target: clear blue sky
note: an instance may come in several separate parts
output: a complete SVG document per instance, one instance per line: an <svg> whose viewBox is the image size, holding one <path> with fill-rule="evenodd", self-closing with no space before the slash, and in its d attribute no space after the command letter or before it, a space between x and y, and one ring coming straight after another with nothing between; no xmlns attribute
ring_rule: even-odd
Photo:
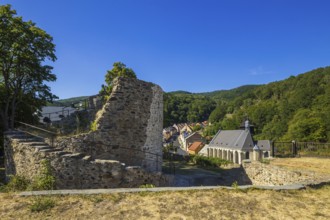
<svg viewBox="0 0 330 220"><path fill-rule="evenodd" d="M52 91L62 99L76 96L97 94L103 81L107 69L111 69L114 62L121 61L137 73L138 78L158 84L166 91L183 90L194 92L201 92L233 88L248 84L263 84L284 79L316 68L330 65L330 0L324 0L128 0L0 0L0 4L10 4L24 20L32 20L41 28L53 36L58 60L52 64L59 80L51 84Z"/></svg>

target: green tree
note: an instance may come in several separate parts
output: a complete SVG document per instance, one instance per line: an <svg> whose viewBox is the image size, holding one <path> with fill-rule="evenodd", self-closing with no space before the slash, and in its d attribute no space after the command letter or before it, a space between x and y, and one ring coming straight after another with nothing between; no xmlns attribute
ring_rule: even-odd
<svg viewBox="0 0 330 220"><path fill-rule="evenodd" d="M222 105L218 105L211 113L209 117L209 120L211 123L218 122L224 119L224 118L226 114L226 106Z"/></svg>
<svg viewBox="0 0 330 220"><path fill-rule="evenodd" d="M119 77L132 78L137 78L135 73L131 68L127 68L126 65L120 62L115 62L113 65L113 66L112 70L108 70L106 75L105 76L105 81L107 85L102 85L102 90L101 88L100 94L108 98L112 91L113 86L113 82L115 78Z"/></svg>
<svg viewBox="0 0 330 220"><path fill-rule="evenodd" d="M178 93L174 94L170 93L164 93L164 126L166 127L170 125L175 123L190 122L201 122L207 120L210 114L214 110L216 103L208 97L202 96L198 96L190 94L182 93Z"/></svg>
<svg viewBox="0 0 330 220"><path fill-rule="evenodd" d="M28 106L33 111L40 107L48 101L52 101L56 97L50 91L50 87L43 82L48 81L55 81L56 77L52 72L52 66L45 65L45 61L56 61L55 50L55 46L52 42L53 38L43 30L39 28L31 21L23 21L22 17L16 16L16 11L11 9L10 5L0 6L0 94L1 98L0 105L0 116L4 130L13 128L16 114L18 109L23 106Z"/></svg>
<svg viewBox="0 0 330 220"><path fill-rule="evenodd" d="M307 109L302 109L298 111L297 112L289 125L288 132L286 138L290 140L307 141L320 141L322 142L327 140L326 133L326 126L323 119L319 116L319 114Z"/></svg>

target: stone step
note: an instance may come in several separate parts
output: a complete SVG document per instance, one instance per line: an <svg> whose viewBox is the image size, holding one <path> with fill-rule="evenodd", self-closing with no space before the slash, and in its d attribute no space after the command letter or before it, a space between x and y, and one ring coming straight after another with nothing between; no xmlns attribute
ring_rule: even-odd
<svg viewBox="0 0 330 220"><path fill-rule="evenodd" d="M61 157L74 158L79 159L83 159L81 158L85 157L85 155L81 153L71 153L67 154L61 155Z"/></svg>
<svg viewBox="0 0 330 220"><path fill-rule="evenodd" d="M9 131L4 132L4 135L13 135L24 134L24 133L19 131L13 130Z"/></svg>
<svg viewBox="0 0 330 220"><path fill-rule="evenodd" d="M33 147L39 150L39 151L44 150L53 149L55 148L49 147L51 146L44 144L46 145L36 145L31 147Z"/></svg>
<svg viewBox="0 0 330 220"><path fill-rule="evenodd" d="M39 152L52 152L61 151L53 148L42 148L44 149L40 149Z"/></svg>
<svg viewBox="0 0 330 220"><path fill-rule="evenodd" d="M23 133L18 133L20 134L17 133L15 134L9 134L11 135L4 134L10 138L15 139L28 139L32 137Z"/></svg>
<svg viewBox="0 0 330 220"><path fill-rule="evenodd" d="M28 139L23 139L19 141L24 144L36 145L41 144L45 144L44 140L36 138L26 138Z"/></svg>

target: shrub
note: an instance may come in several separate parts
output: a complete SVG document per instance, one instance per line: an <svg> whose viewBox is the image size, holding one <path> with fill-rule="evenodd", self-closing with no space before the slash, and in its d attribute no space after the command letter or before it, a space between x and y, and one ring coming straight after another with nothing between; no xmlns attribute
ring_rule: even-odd
<svg viewBox="0 0 330 220"><path fill-rule="evenodd" d="M156 187L152 184L143 184L145 185L140 185L139 188L152 188Z"/></svg>
<svg viewBox="0 0 330 220"><path fill-rule="evenodd" d="M51 170L50 161L48 160L42 160L41 163L41 171L40 175L35 178L30 186L30 189L33 190L50 190L54 189L55 179L55 178L52 174Z"/></svg>
<svg viewBox="0 0 330 220"><path fill-rule="evenodd" d="M234 181L231 186L233 188L236 190L238 189L238 182L236 181Z"/></svg>
<svg viewBox="0 0 330 220"><path fill-rule="evenodd" d="M223 159L210 157L207 157L199 155L196 155L191 157L191 162L195 164L196 165L203 167L214 167L219 168L217 167L225 166L229 164L229 161Z"/></svg>
<svg viewBox="0 0 330 220"><path fill-rule="evenodd" d="M96 131L97 129L97 122L95 121L93 121L90 126L90 130L92 131Z"/></svg>
<svg viewBox="0 0 330 220"><path fill-rule="evenodd" d="M50 162L47 160L42 160L41 163L41 170L40 175L37 176L31 181L27 178L23 176L18 175L12 176L14 175L8 176L10 177L10 181L5 185L0 187L0 191L11 192L21 191L28 190L50 190L54 189L55 181L55 177L52 175L51 170Z"/></svg>
<svg viewBox="0 0 330 220"><path fill-rule="evenodd" d="M268 159L263 159L259 162L266 164L270 164L270 160Z"/></svg>
<svg viewBox="0 0 330 220"><path fill-rule="evenodd" d="M14 175L16 176L11 175L10 177L9 175L10 180L7 184L1 187L1 191L10 192L22 191L26 190L31 183L26 177L22 176Z"/></svg>
<svg viewBox="0 0 330 220"><path fill-rule="evenodd" d="M29 207L32 212L39 212L47 210L53 208L55 206L55 202L52 198L48 197L42 197L38 196L34 198L31 205Z"/></svg>

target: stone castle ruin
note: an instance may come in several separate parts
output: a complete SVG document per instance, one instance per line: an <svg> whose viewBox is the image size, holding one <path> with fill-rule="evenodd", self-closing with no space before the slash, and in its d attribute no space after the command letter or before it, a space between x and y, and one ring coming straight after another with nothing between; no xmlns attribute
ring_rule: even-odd
<svg viewBox="0 0 330 220"><path fill-rule="evenodd" d="M52 147L42 141L17 131L10 131L5 134L5 159L6 175L20 175L32 179L40 173L42 160L48 160L56 180L56 188L61 189L103 188L126 187L135 187L145 184L153 184L157 186L166 185L167 177L161 174L162 158L162 139L161 135L163 123L163 90L157 85L130 78L117 78L114 82L113 91L109 99L97 113L90 132L73 136L58 138Z"/></svg>

